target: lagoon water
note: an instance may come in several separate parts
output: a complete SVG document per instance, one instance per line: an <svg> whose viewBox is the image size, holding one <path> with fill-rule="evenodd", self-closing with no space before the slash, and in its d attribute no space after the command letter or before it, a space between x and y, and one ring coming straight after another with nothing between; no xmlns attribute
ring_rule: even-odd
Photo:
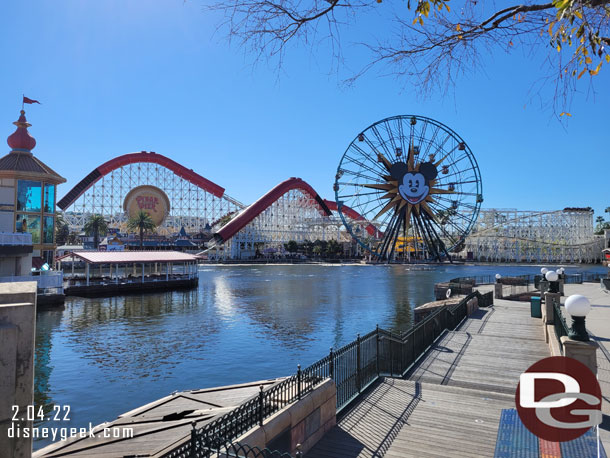
<svg viewBox="0 0 610 458"><path fill-rule="evenodd" d="M371 330L378 324L382 327L402 330L410 327L413 308L433 299L434 283L460 276L496 274L516 275L540 272L540 266L433 266L285 265L203 266L199 267L200 283L196 290L92 299L69 297L63 310L40 311L37 315L35 392L35 404L51 411L53 405L70 406L70 421L38 423L38 427L84 427L115 419L117 415L177 391L246 382L294 374L298 363L305 367L328 353L330 347L338 347ZM567 267L567 273L586 271L608 271L602 267ZM51 440L37 440L35 449L48 444Z"/></svg>

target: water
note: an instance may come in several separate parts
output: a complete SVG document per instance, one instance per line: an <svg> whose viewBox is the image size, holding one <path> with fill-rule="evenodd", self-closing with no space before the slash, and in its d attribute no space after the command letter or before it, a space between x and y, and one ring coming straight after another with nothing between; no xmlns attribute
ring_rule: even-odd
<svg viewBox="0 0 610 458"><path fill-rule="evenodd" d="M84 427L115 419L117 415L167 395L174 391L240 383L294 374L299 363L305 367L327 354L331 346L336 348L373 329L377 323L384 328L405 329L410 326L413 308L433 299L433 284L459 276L496 274L515 275L539 272L540 266L463 266L419 267L415 266L259 265L253 266L199 266L200 283L196 290L106 298L68 298L64 310L41 311L37 316L35 394L35 405L43 405L50 413L53 405L70 406L69 422L40 422L37 426ZM584 270L608 271L601 267L567 268L567 274ZM37 440L35 448L46 445L50 440Z"/></svg>

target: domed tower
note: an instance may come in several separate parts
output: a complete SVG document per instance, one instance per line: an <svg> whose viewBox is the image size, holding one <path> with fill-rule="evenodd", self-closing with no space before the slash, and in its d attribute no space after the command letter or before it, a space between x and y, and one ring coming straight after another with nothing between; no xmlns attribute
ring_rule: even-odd
<svg viewBox="0 0 610 458"><path fill-rule="evenodd" d="M14 124L18 127L8 138L7 142L11 149L10 153L0 159L0 232L27 232L32 235L33 255L33 264L36 265L35 258L39 257L52 266L56 247L55 238L56 209L55 205L56 197L56 186L66 181L65 179L33 155L31 151L36 145L36 141L27 130L31 125L26 120L25 111L21 110L19 119Z"/></svg>

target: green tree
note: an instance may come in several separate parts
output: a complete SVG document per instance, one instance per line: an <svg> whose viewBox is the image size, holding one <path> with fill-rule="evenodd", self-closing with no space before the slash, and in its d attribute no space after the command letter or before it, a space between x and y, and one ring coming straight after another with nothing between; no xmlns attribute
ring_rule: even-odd
<svg viewBox="0 0 610 458"><path fill-rule="evenodd" d="M541 66L549 72L545 80L555 85L555 91L551 91L557 113L567 105L572 94L576 93L575 82L585 75L593 79L610 60L610 0L542 0L511 4L499 1L498 6L478 0L465 0L455 9L449 0L424 0L401 2L381 2L328 0L319 2L248 0L219 0L208 8L224 13L224 20L220 25L231 40L237 39L259 58L276 58L280 64L293 41L316 46L322 40L331 40L338 67L361 68L349 81L353 80L375 67L387 74L393 74L404 80L413 82L418 89L428 93L438 90L443 91L460 76L484 63L484 54L492 56L498 52L508 53L519 50L538 59ZM365 61L353 64L346 60L341 50L341 34L357 21L367 21L370 17L387 22L387 26L367 31L367 38L359 43L368 55ZM357 59L365 53L356 53Z"/></svg>
<svg viewBox="0 0 610 458"><path fill-rule="evenodd" d="M55 225L55 238L57 245L64 245L67 241L70 233L68 224L65 222L64 217L62 212L58 212L56 216Z"/></svg>
<svg viewBox="0 0 610 458"><path fill-rule="evenodd" d="M139 231L140 245L140 250L144 249L143 248L144 232L149 231L153 231L156 227L156 226L149 214L146 212L141 210L133 217L128 220L127 226L129 230Z"/></svg>
<svg viewBox="0 0 610 458"><path fill-rule="evenodd" d="M307 256L311 256L313 252L314 245L313 242L309 241L310 240L305 240L302 245L302 248L303 250Z"/></svg>
<svg viewBox="0 0 610 458"><path fill-rule="evenodd" d="M86 235L94 237L94 246L96 249L98 248L100 235L106 235L108 230L108 226L103 216L98 214L94 214L89 217L84 226L84 230Z"/></svg>
<svg viewBox="0 0 610 458"><path fill-rule="evenodd" d="M74 232L70 232L67 238L67 244L72 245L76 245L78 242L78 233Z"/></svg>
<svg viewBox="0 0 610 458"><path fill-rule="evenodd" d="M291 240L283 246L285 247L285 248L287 252L292 253L294 253L298 251L298 245L296 241Z"/></svg>
<svg viewBox="0 0 610 458"><path fill-rule="evenodd" d="M327 245L326 248L326 253L330 256L334 257L342 254L343 252L343 248L341 244L338 241L334 240L330 240Z"/></svg>

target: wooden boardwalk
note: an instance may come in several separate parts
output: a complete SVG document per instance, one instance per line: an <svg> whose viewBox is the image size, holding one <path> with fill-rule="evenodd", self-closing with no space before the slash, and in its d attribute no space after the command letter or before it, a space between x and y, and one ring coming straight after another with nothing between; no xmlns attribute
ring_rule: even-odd
<svg viewBox="0 0 610 458"><path fill-rule="evenodd" d="M307 458L397 457L454 457L493 456L501 410L514 407L514 395L520 374L533 363L550 355L540 320L530 317L529 304L497 300L493 307L477 311L455 331L446 333L430 350L405 380L386 378L377 383L340 417L337 425L307 454Z"/></svg>

